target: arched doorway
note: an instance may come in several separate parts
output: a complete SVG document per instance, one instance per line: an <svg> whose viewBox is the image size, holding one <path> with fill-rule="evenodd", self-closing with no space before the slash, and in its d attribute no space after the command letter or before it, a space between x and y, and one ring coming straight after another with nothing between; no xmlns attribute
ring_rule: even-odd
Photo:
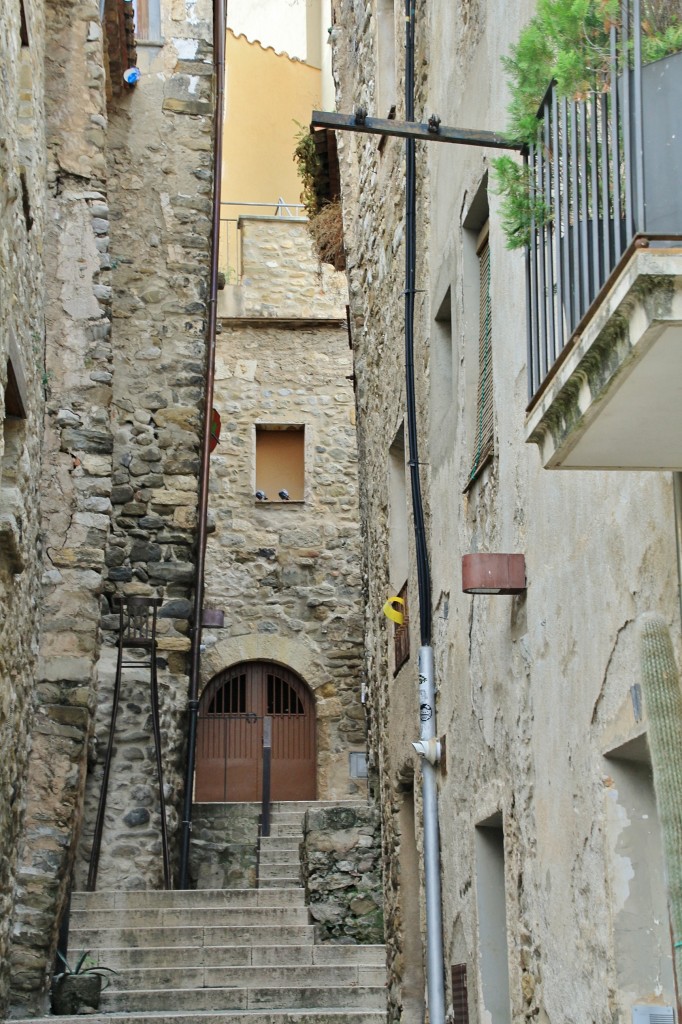
<svg viewBox="0 0 682 1024"><path fill-rule="evenodd" d="M199 802L226 802L259 801L262 795L262 764L263 720L266 715L272 717L272 754L271 799L276 800L310 800L316 797L316 736L314 699L307 685L294 673L272 662L256 661L241 663L219 673L207 685L200 700L197 740L195 799Z"/></svg>

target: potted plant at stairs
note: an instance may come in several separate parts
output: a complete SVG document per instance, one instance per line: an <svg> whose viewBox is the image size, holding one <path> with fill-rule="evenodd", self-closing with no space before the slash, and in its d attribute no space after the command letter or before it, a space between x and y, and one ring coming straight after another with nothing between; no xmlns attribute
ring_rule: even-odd
<svg viewBox="0 0 682 1024"><path fill-rule="evenodd" d="M62 954L57 954L65 969L54 975L51 996L52 1011L56 1015L71 1015L95 1012L99 1009L102 989L107 987L110 980L108 975L117 973L114 969L96 964L92 959L89 950L83 952L72 969Z"/></svg>

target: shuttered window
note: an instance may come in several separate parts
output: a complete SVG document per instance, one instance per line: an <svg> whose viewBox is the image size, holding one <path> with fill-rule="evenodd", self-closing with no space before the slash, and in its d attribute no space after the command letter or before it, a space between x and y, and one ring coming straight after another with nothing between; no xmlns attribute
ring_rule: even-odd
<svg viewBox="0 0 682 1024"><path fill-rule="evenodd" d="M466 964L459 964L451 966L452 991L453 1013L453 1020L454 1024L469 1024L468 996L467 979L467 968Z"/></svg>
<svg viewBox="0 0 682 1024"><path fill-rule="evenodd" d="M473 458L470 480L474 479L494 453L492 324L490 289L490 254L488 236L488 223L480 233L477 248L479 276L479 355L476 418L475 423Z"/></svg>

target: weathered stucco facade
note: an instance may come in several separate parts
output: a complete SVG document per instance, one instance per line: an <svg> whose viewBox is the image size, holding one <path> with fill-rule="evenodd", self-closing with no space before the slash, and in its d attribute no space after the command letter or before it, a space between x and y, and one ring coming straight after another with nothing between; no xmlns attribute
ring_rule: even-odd
<svg viewBox="0 0 682 1024"><path fill-rule="evenodd" d="M630 1022L632 1005L675 1003L658 822L645 743L634 622L643 610L660 610L679 636L670 480L663 474L547 473L523 435L526 388L524 255L506 250L497 197L487 181L491 153L473 148L419 143L417 147L417 298L415 355L420 463L431 571L438 733L446 738L446 768L438 774L446 998L452 1015L451 966L466 965L470 1021ZM383 815L385 889L392 1020L419 1021L423 1012L423 908L416 897L421 847L420 769L410 743L419 736L417 663L419 622L407 459L401 431L406 411L403 342L404 239L404 142L339 133L358 411L361 507L369 591L366 626L370 745ZM501 61L532 12L532 4L416 5L416 120L425 122L433 111L449 126L502 130L507 99ZM387 44L397 67L393 100L402 119L404 18L396 5L337 0L333 33L339 109L349 114L360 104L373 116L385 117ZM479 374L479 265L489 223L494 456L476 469ZM525 554L528 587L520 597L466 596L461 589L461 556L471 552L516 552ZM411 656L394 677L393 628L381 608L408 578Z"/></svg>
<svg viewBox="0 0 682 1024"><path fill-rule="evenodd" d="M3 12L2 29L2 173L0 384L4 393L0 525L0 647L3 765L1 828L0 1012L42 1009L82 827L85 837L77 882L81 884L98 784L96 735L106 730L113 676L113 593L161 596L162 726L171 833L176 819L186 693L187 618L191 592L210 238L212 101L212 4L161 3L162 39L135 52L132 6L117 0L84 2L16 0ZM125 708L112 777L101 874L102 884L151 888L161 876L150 744L148 675L124 693ZM142 74L136 88L127 87L121 76L136 60ZM134 853L120 840L135 829Z"/></svg>
<svg viewBox="0 0 682 1024"><path fill-rule="evenodd" d="M349 775L349 753L365 751L365 716L362 702L362 583L357 502L357 460L351 359L345 313L344 276L316 260L305 222L284 218L242 217L242 284L228 287L222 308L235 314L224 318L217 348L215 406L222 418L221 440L212 457L211 506L214 524L207 551L207 605L225 611L224 627L205 631L202 681L240 662L271 661L293 670L313 692L317 727L317 798L338 799L365 791L365 782ZM275 489L263 500L257 499L258 430L290 427L303 432L303 490L290 501L281 501Z"/></svg>

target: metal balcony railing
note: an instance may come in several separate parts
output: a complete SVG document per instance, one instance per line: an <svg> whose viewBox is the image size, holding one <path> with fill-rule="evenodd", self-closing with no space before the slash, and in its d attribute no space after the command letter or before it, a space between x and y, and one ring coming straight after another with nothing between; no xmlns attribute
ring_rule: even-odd
<svg viewBox="0 0 682 1024"><path fill-rule="evenodd" d="M628 247L642 234L673 240L682 233L681 203L667 211L665 194L677 191L675 161L681 155L669 126L678 118L677 136L682 133L679 119L682 106L682 53L642 66L642 28L645 0L622 0L619 24L610 27L610 51L604 77L604 92L592 92L583 100L568 100L557 95L556 85L551 84L539 110L537 142L526 153L529 184L538 213L531 226L527 258L529 401L535 398ZM678 113L665 113L663 106L672 97Z"/></svg>
<svg viewBox="0 0 682 1024"><path fill-rule="evenodd" d="M294 220L305 220L304 205L288 203L281 197L271 203L262 203L237 201L221 202L220 269L226 274L226 284L239 284L242 273L242 253L240 219L247 215L267 217L279 217Z"/></svg>

